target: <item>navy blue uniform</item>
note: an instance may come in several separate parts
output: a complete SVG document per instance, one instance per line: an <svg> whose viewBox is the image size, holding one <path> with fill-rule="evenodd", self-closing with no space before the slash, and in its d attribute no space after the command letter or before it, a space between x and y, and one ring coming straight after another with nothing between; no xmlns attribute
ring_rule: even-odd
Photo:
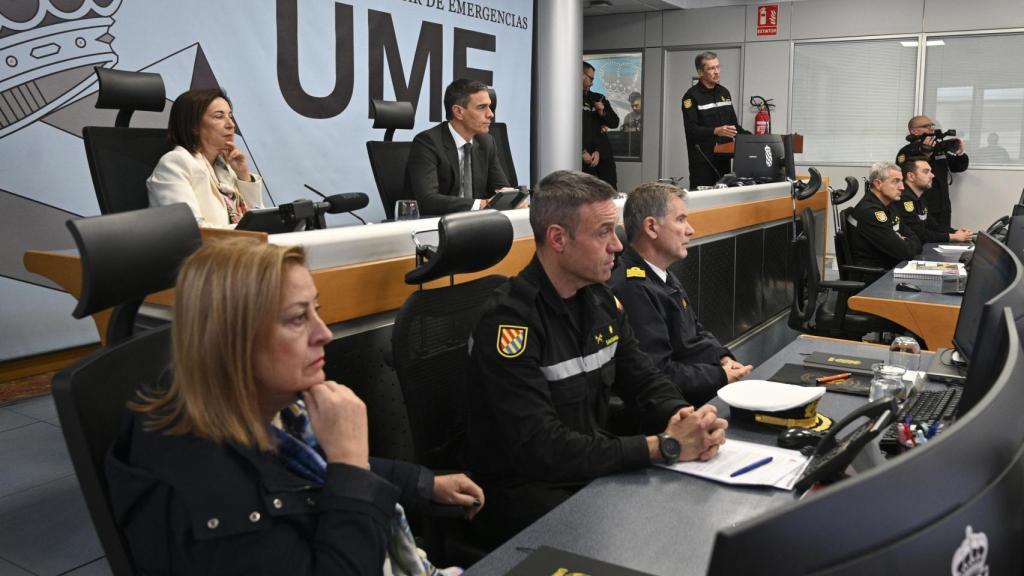
<svg viewBox="0 0 1024 576"><path fill-rule="evenodd" d="M928 162L934 174L932 186L922 197L928 209L930 217L935 219L939 226L951 232L951 203L949 193L949 183L950 173L964 172L968 169L969 161L967 154L957 156L942 153L928 156ZM920 142L904 145L897 154L896 163L902 166L907 157L922 155L919 148Z"/></svg>
<svg viewBox="0 0 1024 576"><path fill-rule="evenodd" d="M536 256L525 269L496 291L486 306L473 335L468 375L469 407L467 461L476 481L484 488L488 501L475 521L483 524L493 540L508 539L596 477L650 465L645 436L616 436L607 431L610 398L613 392L644 417L646 433L662 433L671 415L687 404L680 393L641 350L625 315L606 285L587 285L569 300L561 299Z"/></svg>
<svg viewBox="0 0 1024 576"><path fill-rule="evenodd" d="M689 166L689 187L693 189L702 185L711 186L723 175L731 171L731 161L728 156L716 155L713 150L715 144L730 142L729 138L715 136L714 128L725 125L734 125L740 134L750 134L739 125L730 92L719 84L709 90L699 81L684 93L681 102Z"/></svg>
<svg viewBox="0 0 1024 576"><path fill-rule="evenodd" d="M600 158L597 167L592 167L583 162L582 170L597 177L611 185L613 188L617 187L617 173L614 156L611 145L606 133L606 129L613 129L619 126L620 120L610 103L604 95L596 92L584 91L582 103L582 120L583 124L582 147L590 153L599 152ZM604 116L598 114L594 105L597 102L603 102L604 108Z"/></svg>
<svg viewBox="0 0 1024 576"><path fill-rule="evenodd" d="M852 259L854 265L891 269L901 261L910 260L921 251L921 242L911 229L893 208L894 204L886 207L869 188L859 203L848 214L848 234Z"/></svg>
<svg viewBox="0 0 1024 576"><path fill-rule="evenodd" d="M628 314L629 321L644 351L661 371L665 373L688 401L696 405L710 401L727 381L727 376L719 361L724 356L732 356L731 352L700 324L686 293L676 278L669 272L668 283L663 281L635 250L628 247L622 255L609 283Z"/></svg>
<svg viewBox="0 0 1024 576"><path fill-rule="evenodd" d="M921 242L926 243L948 242L950 230L941 228L940 224L935 219L930 217L929 210L923 199L927 192L920 198L907 186L902 193L897 211L903 221L910 227Z"/></svg>

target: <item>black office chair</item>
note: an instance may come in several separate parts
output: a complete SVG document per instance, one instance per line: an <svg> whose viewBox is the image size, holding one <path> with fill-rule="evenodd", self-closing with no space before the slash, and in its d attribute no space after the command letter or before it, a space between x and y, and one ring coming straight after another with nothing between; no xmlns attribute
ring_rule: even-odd
<svg viewBox="0 0 1024 576"><path fill-rule="evenodd" d="M94 526L112 572L116 576L126 576L136 574L124 534L120 531L108 494L108 486L105 474L105 461L108 449L113 444L122 424L127 402L140 384L155 382L170 363L170 325L144 332L115 346L104 347L54 376L52 391L62 431L75 472Z"/></svg>
<svg viewBox="0 0 1024 576"><path fill-rule="evenodd" d="M492 121L489 132L493 139L496 147L496 151L499 162L508 181L508 185L514 187L519 187L518 180L511 152L508 136L507 126L504 122ZM496 93L493 88L488 88L491 104L490 106L492 113L496 114L497 98Z"/></svg>
<svg viewBox="0 0 1024 576"><path fill-rule="evenodd" d="M412 142L394 142L393 137L396 129L412 129L415 124L415 111L411 102L400 101L391 102L375 99L370 101L374 119L373 127L386 129L384 141L367 141L366 146L371 168L387 220L394 219L394 207L396 200L413 198L405 189L405 173Z"/></svg>
<svg viewBox="0 0 1024 576"><path fill-rule="evenodd" d="M116 70L97 67L96 72L100 84L96 108L119 110L114 127L87 126L82 129L88 163L101 214L110 214L146 208L149 204L145 182L159 161L160 157L171 149L165 129L129 128L131 116L135 110L160 112L164 109L166 99L163 81L159 74Z"/></svg>
<svg viewBox="0 0 1024 576"><path fill-rule="evenodd" d="M82 264L82 290L73 316L79 319L113 306L106 336L106 343L109 347L125 340L133 334L139 307L146 296L174 286L179 264L201 244L199 228L189 207L183 203L128 212L67 221L67 225L77 245Z"/></svg>
<svg viewBox="0 0 1024 576"><path fill-rule="evenodd" d="M848 311L847 299L864 288L865 283L845 280L825 281L821 279L815 247L816 222L811 208L805 208L800 216L799 229L791 244L791 265L794 294L788 321L789 327L805 333L860 341L869 332L894 332L898 327L892 323L876 316Z"/></svg>
<svg viewBox="0 0 1024 576"><path fill-rule="evenodd" d="M392 355L405 402L416 462L436 470L463 470L462 452L466 421L466 376L469 354L469 339L478 321L483 303L507 278L500 275L491 275L454 285L454 275L482 271L498 263L506 256L512 244L513 230L511 223L502 212L486 210L445 215L438 222L438 247L417 247L417 258L420 265L405 275L406 284L420 284L421 288L407 299L397 314L392 335ZM463 522L429 521L419 532L424 535L430 555L447 563L466 565L478 560L485 553ZM444 277L452 278L449 286L423 290L422 284Z"/></svg>

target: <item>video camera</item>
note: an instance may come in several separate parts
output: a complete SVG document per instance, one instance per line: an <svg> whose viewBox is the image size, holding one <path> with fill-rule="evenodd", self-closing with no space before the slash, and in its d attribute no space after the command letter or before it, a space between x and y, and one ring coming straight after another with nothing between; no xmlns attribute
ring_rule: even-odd
<svg viewBox="0 0 1024 576"><path fill-rule="evenodd" d="M960 146L960 140L956 138L957 132L954 128L945 131L937 130L932 133L926 133L918 135L907 135L906 140L912 144L911 151L913 155L926 155L952 153L958 150ZM934 138L935 142L932 146L924 144L924 140L929 137ZM951 138L946 141L945 138Z"/></svg>

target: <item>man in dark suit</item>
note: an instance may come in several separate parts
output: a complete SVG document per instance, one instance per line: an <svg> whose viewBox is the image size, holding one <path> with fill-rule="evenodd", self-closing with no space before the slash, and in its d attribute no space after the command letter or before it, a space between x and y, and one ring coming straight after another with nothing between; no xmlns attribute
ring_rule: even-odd
<svg viewBox="0 0 1024 576"><path fill-rule="evenodd" d="M490 99L486 84L475 80L459 79L451 83L445 90L444 103L448 120L418 134L412 142L406 169L406 189L412 192L422 215L440 215L455 212L485 208L496 191L507 186L507 180L497 159L495 144L488 132L494 115L490 108Z"/></svg>

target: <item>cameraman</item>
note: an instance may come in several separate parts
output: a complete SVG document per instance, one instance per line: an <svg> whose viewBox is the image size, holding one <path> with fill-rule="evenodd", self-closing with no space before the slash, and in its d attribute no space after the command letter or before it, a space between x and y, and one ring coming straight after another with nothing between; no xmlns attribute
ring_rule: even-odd
<svg viewBox="0 0 1024 576"><path fill-rule="evenodd" d="M969 159L965 153L963 140L952 138L947 140L937 139L933 136L935 132L935 123L928 116L920 115L910 119L908 126L910 143L901 148L897 156L897 164L902 165L907 158L920 156L926 158L934 175L932 187L922 196L930 217L934 218L939 227L951 230L951 204L949 194L950 172L964 172L968 169Z"/></svg>

